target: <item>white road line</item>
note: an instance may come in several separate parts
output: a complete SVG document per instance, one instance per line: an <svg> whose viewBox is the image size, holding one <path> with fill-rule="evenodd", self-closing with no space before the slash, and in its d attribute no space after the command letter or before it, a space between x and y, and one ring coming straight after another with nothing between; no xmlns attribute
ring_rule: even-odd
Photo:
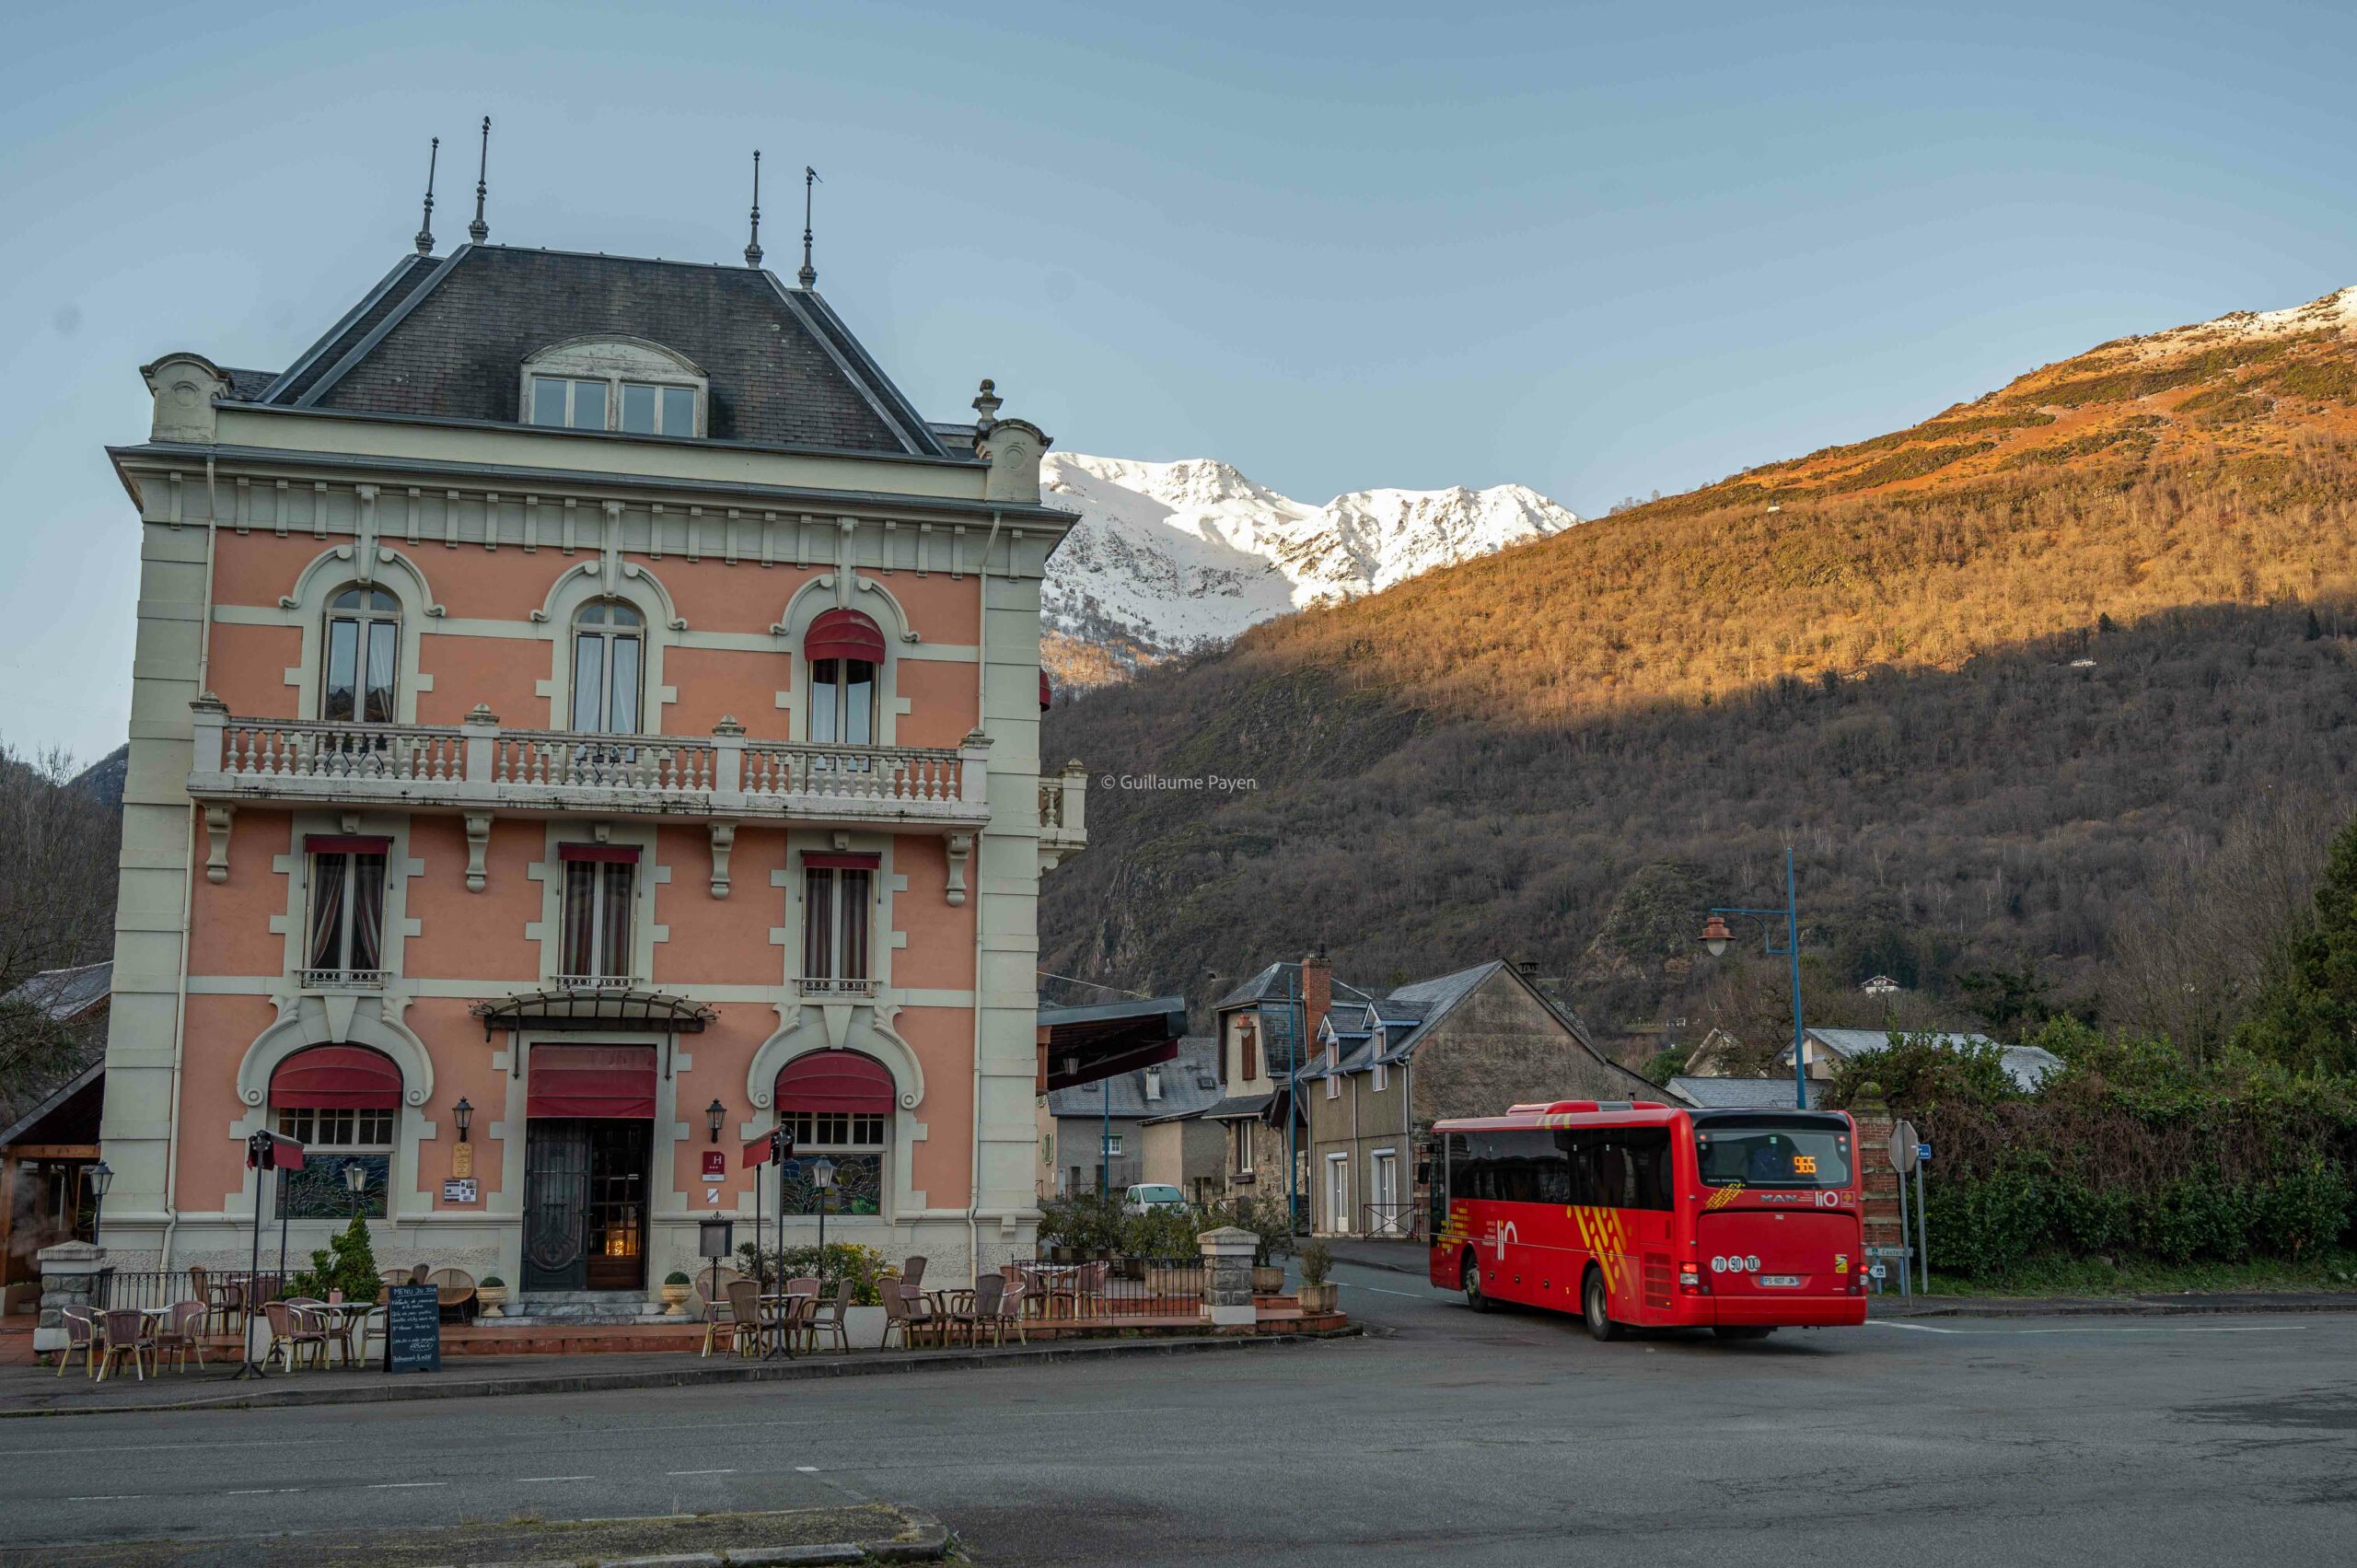
<svg viewBox="0 0 2357 1568"><path fill-rule="evenodd" d="M590 1475L571 1475L526 1478L519 1478L511 1484L529 1484L571 1481L586 1481L597 1479Z"/></svg>
<svg viewBox="0 0 2357 1568"><path fill-rule="evenodd" d="M294 1487L283 1488L230 1490L220 1494L227 1496L287 1494L302 1492L303 1488Z"/></svg>
<svg viewBox="0 0 2357 1568"><path fill-rule="evenodd" d="M800 1473L812 1474L819 1474L817 1466L795 1466L795 1470Z"/></svg>
<svg viewBox="0 0 2357 1568"><path fill-rule="evenodd" d="M1443 1301L1450 1298L1434 1292L1416 1293L1403 1292L1368 1285L1358 1284L1352 1282L1341 1282L1348 1288L1363 1290L1406 1298L1431 1301Z"/></svg>
<svg viewBox="0 0 2357 1568"><path fill-rule="evenodd" d="M422 1489L441 1487L448 1484L442 1481L391 1483L372 1483L366 1489L374 1490Z"/></svg>
<svg viewBox="0 0 2357 1568"><path fill-rule="evenodd" d="M734 1469L708 1469L666 1472L667 1477L686 1477L735 1474L738 1472Z"/></svg>
<svg viewBox="0 0 2357 1568"><path fill-rule="evenodd" d="M2008 1330L1949 1328L1869 1318L1868 1326L1944 1334L2003 1338L2099 1333L2126 1334L2258 1333L2306 1331L2312 1325L2303 1324L2234 1326L2092 1324L2070 1327Z"/></svg>
<svg viewBox="0 0 2357 1568"><path fill-rule="evenodd" d="M142 1500L149 1494L94 1494L90 1495L67 1497L66 1501L77 1503L135 1500Z"/></svg>

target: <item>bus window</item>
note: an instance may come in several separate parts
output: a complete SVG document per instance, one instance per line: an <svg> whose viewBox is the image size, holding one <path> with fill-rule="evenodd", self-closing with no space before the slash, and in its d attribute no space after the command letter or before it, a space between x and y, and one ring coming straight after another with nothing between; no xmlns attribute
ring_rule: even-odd
<svg viewBox="0 0 2357 1568"><path fill-rule="evenodd" d="M1707 1185L1814 1189L1846 1188L1852 1180L1850 1141L1846 1128L1833 1123L1762 1115L1713 1120L1697 1126L1697 1154L1701 1180Z"/></svg>

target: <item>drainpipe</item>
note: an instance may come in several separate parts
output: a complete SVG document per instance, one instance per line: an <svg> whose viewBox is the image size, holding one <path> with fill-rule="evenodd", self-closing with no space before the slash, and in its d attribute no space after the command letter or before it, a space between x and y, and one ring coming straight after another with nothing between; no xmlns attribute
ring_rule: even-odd
<svg viewBox="0 0 2357 1568"><path fill-rule="evenodd" d="M981 887L984 834L977 832L973 859L974 922L973 1060L970 1112L970 1191L966 1213L970 1269L979 1270L978 1216L981 1193L981 1166L980 1143L983 1038L982 1024L984 941L984 891ZM1002 513L993 508L991 532L986 540L977 576L980 609L977 639L977 698L976 728L981 730L986 712L987 690L988 599L988 562L1002 523Z"/></svg>
<svg viewBox="0 0 2357 1568"><path fill-rule="evenodd" d="M199 807L192 800L189 806L175 1004L174 1033L171 1060L165 1202L166 1224L159 1256L159 1269L169 1272L177 1225L177 1171L181 1108L188 973ZM209 451L205 460L208 512L197 681L201 696L208 689L210 631L214 594L219 510L215 453ZM257 1224L259 1220L260 1178L256 1177Z"/></svg>

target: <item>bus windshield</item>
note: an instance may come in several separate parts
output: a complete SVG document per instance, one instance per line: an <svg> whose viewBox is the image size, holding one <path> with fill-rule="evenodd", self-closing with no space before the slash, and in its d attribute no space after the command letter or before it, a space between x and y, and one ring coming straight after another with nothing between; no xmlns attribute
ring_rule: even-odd
<svg viewBox="0 0 2357 1568"><path fill-rule="evenodd" d="M1851 1140L1846 1129L1830 1123L1790 1118L1761 1116L1713 1120L1697 1126L1698 1168L1705 1185L1795 1189L1847 1188L1852 1180Z"/></svg>

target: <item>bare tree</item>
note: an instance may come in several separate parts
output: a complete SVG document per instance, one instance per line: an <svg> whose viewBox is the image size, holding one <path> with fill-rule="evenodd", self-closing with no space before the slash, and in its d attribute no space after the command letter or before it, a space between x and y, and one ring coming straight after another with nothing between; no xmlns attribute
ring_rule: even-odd
<svg viewBox="0 0 2357 1568"><path fill-rule="evenodd" d="M117 812L70 785L77 772L70 755L54 749L28 760L0 744L0 995L39 970L99 961L110 953L121 824Z"/></svg>

